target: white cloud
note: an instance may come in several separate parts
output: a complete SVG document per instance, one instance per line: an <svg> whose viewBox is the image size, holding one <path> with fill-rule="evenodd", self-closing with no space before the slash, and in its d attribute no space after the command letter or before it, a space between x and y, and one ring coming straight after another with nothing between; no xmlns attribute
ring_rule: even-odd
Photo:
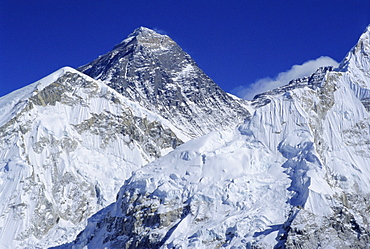
<svg viewBox="0 0 370 249"><path fill-rule="evenodd" d="M156 28L153 28L154 31L162 35L167 35L167 32L165 30L161 29L154 27Z"/></svg>
<svg viewBox="0 0 370 249"><path fill-rule="evenodd" d="M332 66L336 67L339 65L336 61L331 58L326 56L322 56L314 60L307 61L301 65L295 65L287 71L279 73L275 78L265 77L267 78L260 79L246 87L242 86L235 88L232 92L241 97L245 99L251 100L257 94L265 92L287 84L292 80L295 79L310 75L316 71L319 67L328 66Z"/></svg>

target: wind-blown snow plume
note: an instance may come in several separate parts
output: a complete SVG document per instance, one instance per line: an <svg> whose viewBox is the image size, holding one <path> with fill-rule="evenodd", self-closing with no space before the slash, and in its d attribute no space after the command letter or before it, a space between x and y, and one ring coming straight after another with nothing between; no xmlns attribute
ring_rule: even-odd
<svg viewBox="0 0 370 249"><path fill-rule="evenodd" d="M244 99L251 100L257 94L268 91L287 84L291 80L308 76L315 72L319 67L327 66L331 66L336 67L340 64L328 56L322 56L314 60L310 60L305 62L301 65L294 65L288 70L284 72L279 73L276 77L272 78L268 77L260 79L248 86L240 86L231 91Z"/></svg>

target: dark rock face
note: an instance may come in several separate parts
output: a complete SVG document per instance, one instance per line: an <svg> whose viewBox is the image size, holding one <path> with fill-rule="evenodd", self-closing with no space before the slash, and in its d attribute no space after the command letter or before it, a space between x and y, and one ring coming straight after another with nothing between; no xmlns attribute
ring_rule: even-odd
<svg viewBox="0 0 370 249"><path fill-rule="evenodd" d="M230 96L217 86L175 42L166 35L161 35L147 28L138 28L130 36L119 44L110 52L98 58L94 61L79 68L80 71L92 77L103 81L118 92L132 100L139 103L144 107L160 115L174 123L177 128L184 129L192 138L216 130L234 126L250 115L243 106L246 102Z"/></svg>

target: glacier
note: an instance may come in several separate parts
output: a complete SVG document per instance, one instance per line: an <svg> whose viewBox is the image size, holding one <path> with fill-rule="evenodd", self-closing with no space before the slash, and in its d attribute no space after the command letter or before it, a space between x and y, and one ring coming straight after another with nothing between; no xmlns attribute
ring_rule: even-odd
<svg viewBox="0 0 370 249"><path fill-rule="evenodd" d="M77 69L65 67L33 84L0 98L0 248L296 248L367 248L370 243L369 211L370 203L370 25L356 44L337 68L328 67L320 68L311 76L293 80L286 85L258 95L251 101L245 101L226 93L201 71L193 60L170 38L143 27L136 30L108 53Z"/></svg>
<svg viewBox="0 0 370 249"><path fill-rule="evenodd" d="M206 103L196 104L188 97L184 96L181 104L183 112L170 112L147 108L139 100L123 94L110 87L111 83L106 80L95 79L73 68L65 67L30 85L0 98L0 248L46 248L71 241L85 226L88 217L113 202L120 187L133 171L171 151L181 144L195 137L206 134L210 130L220 130L230 126L235 127L251 114L244 108L246 102L224 92L198 68L191 58L172 41L170 50L176 51L176 55L184 59L180 71L175 74L179 78L171 78L171 84L176 86L174 93L167 89L168 96L159 95L151 96L153 100L162 102L154 104L158 107L174 110L172 94L180 95L189 90L180 83L185 80L189 83L193 76L189 76L186 70L193 71L196 76L191 83L191 94L199 94ZM152 39L160 35L152 31L140 27L128 39ZM140 56L143 49L150 53L151 48L145 44L137 51L130 54L135 58ZM151 66L144 63L132 71L152 70ZM136 83L145 81L146 74L133 77ZM115 67L114 63L97 65L106 68ZM159 66L167 70L165 65L157 65L155 71ZM162 36L166 40L171 40L166 36ZM213 123L206 120L218 121Z"/></svg>
<svg viewBox="0 0 370 249"><path fill-rule="evenodd" d="M82 229L82 223L92 214L113 201L117 191L132 171L144 165L189 139L166 120L128 100L102 83L82 74L74 69L65 67L37 82L0 99L2 109L0 134L2 139L0 153L1 157L0 186L1 200L0 207L0 244L8 248L23 247L43 239L52 243L59 243L57 237L63 235L61 241L75 235L77 229Z"/></svg>
<svg viewBox="0 0 370 249"><path fill-rule="evenodd" d="M116 202L89 218L87 227L74 241L56 248L281 248L368 248L370 241L369 213L370 203L370 116L368 102L370 87L370 25L361 36L357 44L348 54L338 68L321 68L310 77L295 80L286 86L255 97L251 104L254 109L244 123L237 128L224 131L215 131L181 145L168 154L135 171L120 189Z"/></svg>

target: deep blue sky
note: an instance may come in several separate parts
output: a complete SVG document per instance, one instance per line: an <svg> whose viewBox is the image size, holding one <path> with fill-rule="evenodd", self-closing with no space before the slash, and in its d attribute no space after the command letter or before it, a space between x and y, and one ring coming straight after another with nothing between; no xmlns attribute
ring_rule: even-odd
<svg viewBox="0 0 370 249"><path fill-rule="evenodd" d="M234 1L191 0L183 1L158 0L146 1L139 0L131 1L92 0L88 1L48 0L1 0L0 5L0 96L36 81L61 67L68 65L76 68L93 60L98 56L107 52L139 26L144 26L164 32L177 42L217 84L227 91L231 91L237 86L250 84L263 77L275 77L278 73L289 70L292 66L326 55L340 62L357 40L370 21L370 0L302 0L248 1L244 0Z"/></svg>

